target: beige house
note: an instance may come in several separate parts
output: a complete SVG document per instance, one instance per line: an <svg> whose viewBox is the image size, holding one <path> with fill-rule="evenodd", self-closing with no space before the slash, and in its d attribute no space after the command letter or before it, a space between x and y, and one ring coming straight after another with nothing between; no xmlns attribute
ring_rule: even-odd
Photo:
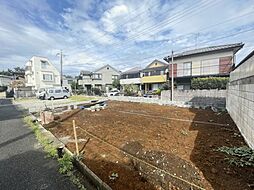
<svg viewBox="0 0 254 190"><path fill-rule="evenodd" d="M112 84L114 80L119 79L120 73L121 72L117 70L113 67L107 64L107 65L104 66L92 72L88 71L81 71L80 74L81 79L78 82L78 84L83 86L85 91L91 91L92 88L98 88L104 91L108 91L111 86L112 88Z"/></svg>
<svg viewBox="0 0 254 190"><path fill-rule="evenodd" d="M34 56L26 63L25 72L25 86L30 87L34 90L38 90L44 88L56 87L60 86L60 73L52 63L46 58L44 57Z"/></svg>
<svg viewBox="0 0 254 190"><path fill-rule="evenodd" d="M240 43L236 43L234 44L230 44L214 46L207 47L195 49L187 51L174 55L174 62L173 71L175 86L180 90L191 89L191 79L198 77L211 77L209 76L223 77L227 76L228 77L233 68L235 64L235 56L238 51L242 48L244 44ZM172 67L171 62L171 56L168 56L163 59L170 64L169 80L170 80Z"/></svg>

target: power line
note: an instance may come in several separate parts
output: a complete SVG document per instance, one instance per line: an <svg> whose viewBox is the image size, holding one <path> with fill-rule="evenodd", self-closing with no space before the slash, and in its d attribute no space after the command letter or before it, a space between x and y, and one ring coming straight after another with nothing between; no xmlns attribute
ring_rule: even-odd
<svg viewBox="0 0 254 190"><path fill-rule="evenodd" d="M166 23L170 23L176 20L179 15L181 16L181 14L185 14L189 16L188 13L190 14L194 11L193 10L197 9L197 11L200 11L200 9L206 7L208 3L213 3L215 1L211 1L209 2L205 2L204 4L198 5L192 3L191 6L190 6L186 9L179 11L172 17L170 19L157 24L156 25L145 28L142 29L142 33L141 33L138 35L133 35L127 40L129 41L144 34L145 31L148 30L155 29L159 27L161 25ZM117 42L110 45L114 45L118 44L119 46L119 42ZM83 51L86 51L90 48L87 48ZM158 17L153 17L155 18L159 17L157 16ZM140 27L142 26L141 24ZM96 38L99 39L101 38ZM146 21L145 23L147 23ZM126 41L125 42L126 44Z"/></svg>
<svg viewBox="0 0 254 190"><path fill-rule="evenodd" d="M203 31L216 26L229 22L234 21L232 20L238 19L242 17L247 16L254 13L253 11L250 11L250 12L240 15L239 16L230 18L222 22L217 23L209 26L207 27L205 27L199 30L200 31L198 32ZM183 35L179 36L175 38L168 39L167 41L179 39L184 38L182 37L187 36L193 34L193 32ZM110 54L102 57L103 59L108 57L112 55L113 55L115 54ZM132 48L130 47L128 48L126 49L128 49ZM112 59L110 60L114 60L116 59ZM116 60L118 60L117 58Z"/></svg>

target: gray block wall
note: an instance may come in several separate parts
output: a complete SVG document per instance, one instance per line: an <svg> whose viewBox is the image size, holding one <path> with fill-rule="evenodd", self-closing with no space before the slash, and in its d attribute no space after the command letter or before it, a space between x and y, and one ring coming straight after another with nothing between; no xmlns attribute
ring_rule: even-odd
<svg viewBox="0 0 254 190"><path fill-rule="evenodd" d="M187 105L193 106L196 107L204 107L211 106L219 108L225 108L226 104L226 90L221 90L213 89L211 90L183 90L185 91L179 90L175 90L174 93L174 101L177 102L183 102ZM172 99L171 98L171 91L169 90L167 91L162 91L161 95L161 99L164 101Z"/></svg>
<svg viewBox="0 0 254 190"><path fill-rule="evenodd" d="M230 81L228 87L226 102L226 108L242 134L249 146L254 149L254 56L252 56L242 64L233 71L230 75Z"/></svg>

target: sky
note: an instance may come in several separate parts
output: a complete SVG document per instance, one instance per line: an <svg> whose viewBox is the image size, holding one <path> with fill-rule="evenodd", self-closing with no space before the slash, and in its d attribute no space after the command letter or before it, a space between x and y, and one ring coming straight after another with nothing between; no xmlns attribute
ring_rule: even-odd
<svg viewBox="0 0 254 190"><path fill-rule="evenodd" d="M147 0L141 1L131 0L19 0L0 0L0 70L17 67L24 67L26 62L34 55L46 57L59 69L59 57L55 55L62 49L64 55L63 62L63 71L65 75L78 75L81 70L88 70L92 71L104 65L109 64L119 70L124 71L134 67L144 67L156 59L161 60L173 50L177 53L187 50L208 46L242 42L246 45L237 54L236 64L240 62L246 55L254 49L254 0Z"/></svg>

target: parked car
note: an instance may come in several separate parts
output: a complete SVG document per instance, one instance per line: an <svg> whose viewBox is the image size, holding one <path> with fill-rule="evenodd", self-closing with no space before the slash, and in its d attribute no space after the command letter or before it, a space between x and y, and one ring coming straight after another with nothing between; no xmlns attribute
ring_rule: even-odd
<svg viewBox="0 0 254 190"><path fill-rule="evenodd" d="M112 89L110 92L106 93L105 92L105 96L109 97L110 96L119 96L120 92L118 89Z"/></svg>
<svg viewBox="0 0 254 190"><path fill-rule="evenodd" d="M45 99L52 99L50 100L56 99L63 98L65 99L70 97L71 96L70 92L66 89L58 88L50 88L52 89L47 89L45 92Z"/></svg>

